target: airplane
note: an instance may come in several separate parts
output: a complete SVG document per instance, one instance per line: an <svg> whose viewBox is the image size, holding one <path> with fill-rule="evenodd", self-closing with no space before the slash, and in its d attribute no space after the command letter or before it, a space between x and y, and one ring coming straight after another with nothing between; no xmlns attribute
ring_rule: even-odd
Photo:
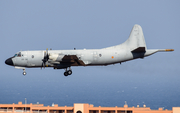
<svg viewBox="0 0 180 113"><path fill-rule="evenodd" d="M113 64L120 63L140 58L143 58L158 52L174 51L174 49L147 49L142 29L140 25L135 24L131 32L129 37L124 43L114 46L104 48L100 49L84 49L78 50L74 48L74 50L51 50L29 51L20 51L16 53L13 57L9 58L5 61L5 64L12 66L13 66L17 69L23 69L23 75L27 75L26 74L25 68L38 68L52 67L55 69L65 69L64 76L67 76L72 74L71 66L105 66Z"/></svg>

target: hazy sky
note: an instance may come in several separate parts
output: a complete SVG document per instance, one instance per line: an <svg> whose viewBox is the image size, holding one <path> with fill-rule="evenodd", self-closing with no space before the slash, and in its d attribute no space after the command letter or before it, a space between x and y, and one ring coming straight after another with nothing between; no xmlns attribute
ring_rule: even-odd
<svg viewBox="0 0 180 113"><path fill-rule="evenodd" d="M164 95L168 92L173 92L170 94L168 93L166 97L160 99L169 101L171 106L166 107L180 106L180 103L176 104L180 101L180 70L179 66L180 60L180 33L180 1L176 0L138 0L134 1L130 0L88 0L55 0L51 1L47 0L33 0L29 1L21 0L0 0L0 43L1 47L0 64L0 90L1 92L0 103L5 103L21 101L25 98L37 98L37 102L39 97L32 92L42 91L41 92L50 90L55 93L62 90L62 95L66 96L75 93L81 97L85 98L85 100L77 101L72 101L71 104L75 102L83 102L90 103L86 99L90 97L89 95L82 95L84 91L95 92L93 93L99 92L97 95L93 95L95 99L104 96L99 93L103 91L109 96L114 91L124 92L129 91L130 96L124 95L116 98L122 98L119 105L124 104L124 100L131 98L129 103L134 106L138 103L142 103L139 98L132 95L140 94L140 96L149 95L156 97L152 99L154 103L164 94ZM27 69L27 74L24 78L22 74L23 70L17 70L12 67L5 65L4 61L8 58L12 56L17 52L21 50L44 50L47 48L51 48L55 50L67 49L71 49L75 48L80 49L98 49L115 45L122 43L128 38L134 24L139 24L143 29L145 39L148 49L175 49L175 52L165 52L157 53L149 57L143 59L139 59L116 65L100 67L72 67L73 72L72 76L64 77L64 70L54 70L50 68L41 70L40 68L36 69ZM52 100L45 99L41 103L45 101L51 103L57 101L44 93L45 97L49 98ZM19 95L18 100L12 100L15 95ZM132 88L139 89L138 93L133 91ZM30 96L20 94L25 93L29 92ZM76 89L78 87L77 91L71 92L71 91ZM93 100L91 104L96 103ZM105 107L110 104L104 104ZM58 88L63 85L62 89ZM50 87L58 87L53 89ZM144 97L144 101L146 101L146 97ZM103 103L103 99L99 104ZM114 103L110 103L111 105L115 105ZM11 102L7 99L12 99ZM156 107L161 107L161 104ZM79 94L76 92L82 92ZM41 89L46 87L46 89ZM26 89L25 91L21 89ZM135 102L131 100L136 100Z"/></svg>

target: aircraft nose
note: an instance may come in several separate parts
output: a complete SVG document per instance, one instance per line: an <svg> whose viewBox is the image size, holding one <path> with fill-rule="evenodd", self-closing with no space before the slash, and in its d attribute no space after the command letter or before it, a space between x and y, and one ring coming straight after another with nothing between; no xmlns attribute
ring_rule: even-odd
<svg viewBox="0 0 180 113"><path fill-rule="evenodd" d="M5 64L13 66L14 65L12 59L13 58L8 58L5 62Z"/></svg>

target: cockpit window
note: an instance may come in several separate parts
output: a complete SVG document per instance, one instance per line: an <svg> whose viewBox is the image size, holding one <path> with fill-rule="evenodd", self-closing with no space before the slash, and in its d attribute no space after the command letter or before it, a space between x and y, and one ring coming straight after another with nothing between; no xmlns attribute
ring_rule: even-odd
<svg viewBox="0 0 180 113"><path fill-rule="evenodd" d="M21 57L21 52L17 53L13 56L16 57ZM22 56L23 56L23 55L22 54Z"/></svg>
<svg viewBox="0 0 180 113"><path fill-rule="evenodd" d="M17 53L13 56L15 57L19 57L23 56L23 53L22 55L20 51L19 53Z"/></svg>
<svg viewBox="0 0 180 113"><path fill-rule="evenodd" d="M19 52L17 56L20 57L21 57L21 52Z"/></svg>
<svg viewBox="0 0 180 113"><path fill-rule="evenodd" d="M16 54L13 56L16 57L18 55Z"/></svg>

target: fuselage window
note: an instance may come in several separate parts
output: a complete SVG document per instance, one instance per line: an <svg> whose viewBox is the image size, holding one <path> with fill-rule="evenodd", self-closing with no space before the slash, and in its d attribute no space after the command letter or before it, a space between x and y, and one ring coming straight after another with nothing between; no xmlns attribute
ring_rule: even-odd
<svg viewBox="0 0 180 113"><path fill-rule="evenodd" d="M101 55L103 54L99 54L99 57L103 56Z"/></svg>
<svg viewBox="0 0 180 113"><path fill-rule="evenodd" d="M34 55L32 55L32 58L34 58Z"/></svg>

